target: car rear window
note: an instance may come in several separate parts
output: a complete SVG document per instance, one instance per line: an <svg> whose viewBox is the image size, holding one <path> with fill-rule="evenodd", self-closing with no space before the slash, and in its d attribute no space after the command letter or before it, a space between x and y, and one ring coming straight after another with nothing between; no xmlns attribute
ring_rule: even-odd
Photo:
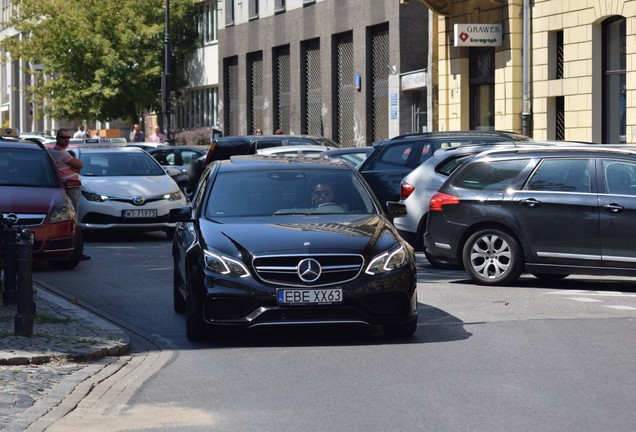
<svg viewBox="0 0 636 432"><path fill-rule="evenodd" d="M508 187L514 179L527 165L529 161L528 159L519 159L515 160L493 161L487 161L475 163L468 166L461 172L453 182L454 186L467 189L484 190L502 191Z"/></svg>

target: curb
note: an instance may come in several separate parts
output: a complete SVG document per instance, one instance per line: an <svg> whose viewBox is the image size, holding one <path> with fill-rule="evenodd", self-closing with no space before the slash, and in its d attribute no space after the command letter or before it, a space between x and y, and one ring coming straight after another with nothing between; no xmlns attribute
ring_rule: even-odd
<svg viewBox="0 0 636 432"><path fill-rule="evenodd" d="M34 320L32 337L14 336L14 319L16 311L16 306L0 306L0 365L23 365L34 364L94 361L109 356L120 356L129 352L131 347L129 335L120 328L67 300L52 293L39 284L34 282L34 298L37 312Z"/></svg>

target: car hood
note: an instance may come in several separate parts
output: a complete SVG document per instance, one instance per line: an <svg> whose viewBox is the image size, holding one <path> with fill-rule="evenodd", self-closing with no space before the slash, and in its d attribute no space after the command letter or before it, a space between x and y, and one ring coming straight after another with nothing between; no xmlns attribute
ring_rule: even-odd
<svg viewBox="0 0 636 432"><path fill-rule="evenodd" d="M385 217L377 215L362 216L358 215L323 215L319 216L276 216L260 218L254 221L236 220L232 218L212 221L200 219L200 225L202 246L215 249L232 256L238 256L237 252L245 258L245 253L254 255L338 253L350 253L370 255L384 251L399 241L399 237L390 223Z"/></svg>
<svg viewBox="0 0 636 432"><path fill-rule="evenodd" d="M3 186L0 189L0 212L5 213L49 213L54 206L65 201L64 200L63 194L60 188L47 188Z"/></svg>
<svg viewBox="0 0 636 432"><path fill-rule="evenodd" d="M179 190L177 185L172 178L167 175L161 175L159 176L107 176L95 177L91 176L81 177L82 185L82 189L89 192L98 193L107 195L130 196L138 195L146 197L155 195L175 192Z"/></svg>

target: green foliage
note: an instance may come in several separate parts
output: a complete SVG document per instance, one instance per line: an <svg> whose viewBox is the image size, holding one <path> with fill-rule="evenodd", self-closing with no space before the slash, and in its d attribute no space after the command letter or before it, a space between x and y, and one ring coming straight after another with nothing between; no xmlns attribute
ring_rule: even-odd
<svg viewBox="0 0 636 432"><path fill-rule="evenodd" d="M28 70L36 79L36 85L30 89L36 102L45 101L45 113L55 118L98 120L111 120L117 118L131 118L143 110L161 111L161 77L163 68L165 7L165 0L13 0L17 12L8 24L27 37L8 37L0 41L0 48L5 48L13 59L23 58ZM197 9L192 0L170 0L170 32L172 43L172 72L176 71L186 55L197 46ZM29 65L39 65L36 69Z"/></svg>
<svg viewBox="0 0 636 432"><path fill-rule="evenodd" d="M200 128L198 129L186 130L178 132L174 134L175 145L211 145L211 132L210 128Z"/></svg>

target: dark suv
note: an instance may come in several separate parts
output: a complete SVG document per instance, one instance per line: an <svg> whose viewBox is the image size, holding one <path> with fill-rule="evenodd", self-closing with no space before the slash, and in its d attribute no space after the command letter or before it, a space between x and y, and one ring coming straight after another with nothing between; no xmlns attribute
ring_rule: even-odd
<svg viewBox="0 0 636 432"><path fill-rule="evenodd" d="M431 157L436 150L440 149L457 147L469 144L474 145L501 142L508 142L531 141L528 137L511 132L467 130L469 131L447 131L419 133L397 136L390 140L373 143L374 150L358 169L369 184L384 207L387 201L398 201L400 197L400 184L403 178L419 165Z"/></svg>
<svg viewBox="0 0 636 432"><path fill-rule="evenodd" d="M430 200L427 227L424 240L427 251L438 258L462 264L473 280L483 285L500 285L512 283L525 271L543 279L560 279L570 274L622 275L636 276L634 239L636 235L636 151L623 146L601 146L528 148L505 151L487 151L465 162L451 175Z"/></svg>
<svg viewBox="0 0 636 432"><path fill-rule="evenodd" d="M78 231L75 211L66 192L66 187L80 187L80 182L66 183L61 179L53 159L43 143L25 142L9 138L0 140L0 215L5 220L12 220L15 226L27 228L34 234L33 258L39 261L48 261L54 268L71 269L78 265L82 257L83 247Z"/></svg>

